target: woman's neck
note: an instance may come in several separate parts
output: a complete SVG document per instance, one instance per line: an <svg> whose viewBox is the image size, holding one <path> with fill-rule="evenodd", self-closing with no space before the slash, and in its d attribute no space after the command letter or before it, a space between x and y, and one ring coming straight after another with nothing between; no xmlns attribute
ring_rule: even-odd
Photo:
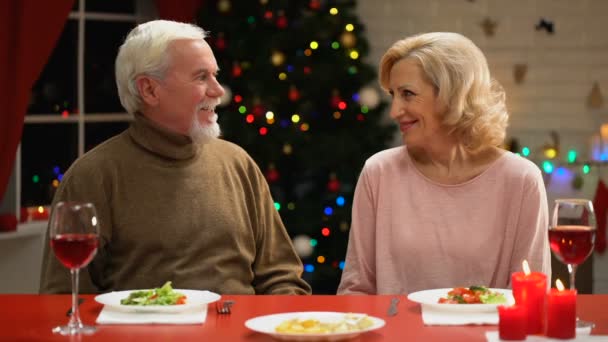
<svg viewBox="0 0 608 342"><path fill-rule="evenodd" d="M467 181L475 177L484 171L497 159L505 152L495 147L487 147L475 152L469 151L463 145L457 144L453 145L431 147L408 147L408 152L412 160L419 171L427 177L439 183L446 184L459 184Z"/></svg>

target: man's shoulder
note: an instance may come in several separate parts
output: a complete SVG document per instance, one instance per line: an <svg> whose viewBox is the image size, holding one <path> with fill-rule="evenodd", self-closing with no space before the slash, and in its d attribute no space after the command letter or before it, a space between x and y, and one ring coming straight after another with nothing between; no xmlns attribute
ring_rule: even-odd
<svg viewBox="0 0 608 342"><path fill-rule="evenodd" d="M104 166L112 162L110 161L120 155L120 151L124 151L125 143L124 133L121 133L106 140L84 154L75 161L70 168L72 172L89 171L101 170Z"/></svg>
<svg viewBox="0 0 608 342"><path fill-rule="evenodd" d="M251 159L250 155L240 146L232 142L222 139L215 139L209 146L211 151L217 156L223 159L230 159L244 161L250 161Z"/></svg>

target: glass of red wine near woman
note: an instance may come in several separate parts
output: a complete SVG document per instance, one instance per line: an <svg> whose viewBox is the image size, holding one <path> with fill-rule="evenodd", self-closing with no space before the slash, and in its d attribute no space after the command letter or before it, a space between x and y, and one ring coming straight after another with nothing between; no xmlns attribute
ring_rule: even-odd
<svg viewBox="0 0 608 342"><path fill-rule="evenodd" d="M59 202L54 206L51 216L49 231L50 244L56 257L65 267L70 269L72 284L72 306L70 319L67 325L54 327L52 332L64 335L93 334L97 328L93 326L83 325L80 319L78 303L78 290L79 270L88 265L96 253L98 244L99 232L96 210L92 203L80 202Z"/></svg>
<svg viewBox="0 0 608 342"><path fill-rule="evenodd" d="M575 278L577 267L585 261L592 252L594 247L596 231L596 220L592 202L585 199L556 199L554 204L551 222L549 229L549 236L550 248L558 260L567 265L568 270L570 277L570 289L575 290ZM584 321L577 319L577 327L593 327L593 323Z"/></svg>

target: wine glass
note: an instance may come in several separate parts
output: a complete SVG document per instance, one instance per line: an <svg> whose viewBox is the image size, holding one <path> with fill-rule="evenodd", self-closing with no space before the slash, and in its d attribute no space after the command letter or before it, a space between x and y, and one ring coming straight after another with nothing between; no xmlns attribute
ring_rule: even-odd
<svg viewBox="0 0 608 342"><path fill-rule="evenodd" d="M585 261L592 252L594 247L596 230L596 220L592 202L585 199L556 199L554 204L551 222L549 229L549 236L550 248L558 260L566 265L570 276L570 289L575 290L575 278L577 267ZM580 320L577 317L577 327L592 327L593 323Z"/></svg>
<svg viewBox="0 0 608 342"><path fill-rule="evenodd" d="M83 325L80 319L78 301L78 291L79 269L88 265L96 253L98 244L99 232L96 210L92 203L82 202L58 202L54 207L51 216L49 230L50 244L58 260L66 267L70 269L72 286L72 314L67 325L54 327L52 331L63 335L92 334L97 330L94 326Z"/></svg>

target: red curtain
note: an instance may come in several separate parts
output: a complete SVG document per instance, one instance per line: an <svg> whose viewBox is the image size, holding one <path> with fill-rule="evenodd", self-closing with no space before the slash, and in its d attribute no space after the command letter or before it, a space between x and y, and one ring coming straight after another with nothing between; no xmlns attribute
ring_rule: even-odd
<svg viewBox="0 0 608 342"><path fill-rule="evenodd" d="M156 3L159 16L162 19L178 21L180 22L195 23L197 13L203 2L203 0L182 0L178 1L174 0L156 0Z"/></svg>
<svg viewBox="0 0 608 342"><path fill-rule="evenodd" d="M28 0L1 0L0 6L0 65L0 198L4 195L15 160L17 148L22 134L24 118L29 100L31 89L44 67L62 31L68 15L75 0L56 0L50 1Z"/></svg>

